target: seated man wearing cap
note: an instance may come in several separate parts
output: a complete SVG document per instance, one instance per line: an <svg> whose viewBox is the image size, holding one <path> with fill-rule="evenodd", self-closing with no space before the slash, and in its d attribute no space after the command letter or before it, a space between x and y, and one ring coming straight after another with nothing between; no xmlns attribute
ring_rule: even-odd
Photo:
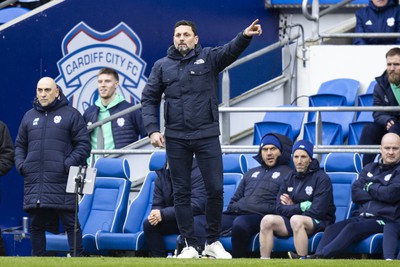
<svg viewBox="0 0 400 267"><path fill-rule="evenodd" d="M294 236L294 243L297 253L289 252L289 257L304 258L308 255L308 236L325 229L325 227L335 222L335 206L333 200L333 191L331 181L326 173L320 169L318 160L312 158L313 152L313 146L310 142L303 140L299 140L293 147L293 162L296 170L282 182L280 188L276 201L276 215L270 214L263 217L260 226L260 253L262 259L269 259L274 245L274 235L282 237Z"/></svg>
<svg viewBox="0 0 400 267"><path fill-rule="evenodd" d="M259 162L261 166L253 168L246 172L234 194L227 208L222 217L222 234L232 236L232 256L235 258L247 257L247 249L252 236L259 232L260 222L264 215L275 212L277 194L282 180L292 172L289 166L291 156L292 142L288 137L279 134L269 133L262 138L258 153L254 158ZM206 222L204 215L195 216L195 232L199 240L203 239L203 245L206 237L205 229Z"/></svg>

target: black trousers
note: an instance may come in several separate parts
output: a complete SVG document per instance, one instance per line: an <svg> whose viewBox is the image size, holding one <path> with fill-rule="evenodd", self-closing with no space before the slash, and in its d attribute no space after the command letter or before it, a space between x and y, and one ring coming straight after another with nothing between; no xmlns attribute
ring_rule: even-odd
<svg viewBox="0 0 400 267"><path fill-rule="evenodd" d="M359 216L357 217L352 217L346 220L340 221L334 224L329 226L325 229L323 237L319 243L315 254L323 258L329 258L333 257L339 253L343 251L354 242L358 242L367 237L373 234L383 232L383 224L380 220L380 218L372 217L365 217Z"/></svg>
<svg viewBox="0 0 400 267"><path fill-rule="evenodd" d="M263 217L262 215L256 214L233 215L229 214L223 214L222 217L221 236L231 236L232 248L232 254L233 258L244 258L249 256L249 245L252 237L257 234L260 230L260 223ZM204 245L206 235L205 230L206 221L204 215L194 216L195 226L195 232L199 241L204 243L200 245Z"/></svg>
<svg viewBox="0 0 400 267"><path fill-rule="evenodd" d="M54 214L57 214L61 221L66 232L67 232L68 242L70 249L71 256L73 255L75 226L75 211L53 209L41 208L36 208L28 211L30 215L30 220L31 222L29 228L30 235L32 247L32 256L48 256L46 249L46 241L45 232L48 227L48 222L54 219ZM83 252L82 238L82 234L81 227L78 221L78 228L76 232L76 256L82 256Z"/></svg>
<svg viewBox="0 0 400 267"><path fill-rule="evenodd" d="M179 234L179 230L177 225L176 220L170 221L162 221L155 226L151 225L147 219L143 223L144 236L146 241L147 247L149 248L152 257L161 257L165 258L167 255L165 246L163 238L164 235L175 234Z"/></svg>
<svg viewBox="0 0 400 267"><path fill-rule="evenodd" d="M189 140L166 137L166 151L172 178L175 211L177 222L182 238L187 242L188 246L192 246L196 248L198 245L194 232L194 221L191 206L191 174L193 155L195 155L200 170L203 177L207 194L207 201L205 213L207 225L206 224L207 242L210 244L218 240L221 226L221 220L223 205L223 186L222 157L221 148L218 136L200 139Z"/></svg>

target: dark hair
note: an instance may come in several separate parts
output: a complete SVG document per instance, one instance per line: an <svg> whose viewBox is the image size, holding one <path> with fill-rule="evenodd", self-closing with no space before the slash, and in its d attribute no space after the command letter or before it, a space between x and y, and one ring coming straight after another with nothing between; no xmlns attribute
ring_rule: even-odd
<svg viewBox="0 0 400 267"><path fill-rule="evenodd" d="M110 68L103 68L99 71L97 76L101 75L102 74L106 74L114 76L114 77L118 82L119 80L119 76L117 72L114 69Z"/></svg>
<svg viewBox="0 0 400 267"><path fill-rule="evenodd" d="M190 26L195 36L197 36L197 29L194 23L194 22L186 20L181 20L177 22L176 21L174 28L174 29L178 27L183 25L184 26Z"/></svg>
<svg viewBox="0 0 400 267"><path fill-rule="evenodd" d="M388 57L392 57L397 55L400 56L400 48L398 47L397 47L390 49L386 54L386 58Z"/></svg>

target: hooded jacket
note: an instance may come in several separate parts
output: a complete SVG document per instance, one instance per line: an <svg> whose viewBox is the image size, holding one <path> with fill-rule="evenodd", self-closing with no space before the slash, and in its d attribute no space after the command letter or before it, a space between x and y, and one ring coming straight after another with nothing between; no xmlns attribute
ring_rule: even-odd
<svg viewBox="0 0 400 267"><path fill-rule="evenodd" d="M281 181L288 175L290 175L292 171L289 165L292 147L292 142L288 137L278 134L270 133L276 137L277 137L281 144L282 148L281 154L277 159L276 165L270 168L265 163L262 158L261 151L261 145L258 154L254 157L261 165L246 172L233 196L232 197L226 211L223 213L228 214L234 214L238 215L254 213L259 215L274 214L276 207L276 199L279 189Z"/></svg>
<svg viewBox="0 0 400 267"><path fill-rule="evenodd" d="M391 88L388 78L387 71L386 71L380 76L375 78L377 82L374 89L373 94L373 106L399 106L395 96ZM386 129L387 122L391 120L397 123L400 122L400 112L378 111L373 112L374 122L381 126L382 128Z"/></svg>
<svg viewBox="0 0 400 267"><path fill-rule="evenodd" d="M356 16L356 24L355 33L400 33L400 8L398 4L393 0L389 0L386 6L382 7L376 7L371 0L370 0L368 6L360 9L355 12ZM400 44L400 38L395 39L391 38L354 38L353 43L358 45L373 44Z"/></svg>
<svg viewBox="0 0 400 267"><path fill-rule="evenodd" d="M7 174L9 170L13 167L14 163L14 146L8 129L6 125L1 121L0 122L0 172L0 176Z"/></svg>
<svg viewBox="0 0 400 267"><path fill-rule="evenodd" d="M141 110L136 110L111 121L112 134L114 140L115 148L118 149L122 148L146 136L146 133L143 126ZM83 115L85 122L89 125L98 121L99 107L95 105L92 105L85 111ZM125 101L120 102L120 103L109 109L110 115L114 115L114 114L131 107L133 105Z"/></svg>
<svg viewBox="0 0 400 267"><path fill-rule="evenodd" d="M352 184L352 201L359 207L354 211L354 215L369 214L390 220L400 220L400 163L392 165L386 165L382 163L377 163L373 162L365 166L361 172L358 179ZM372 183L366 190L366 185L371 182Z"/></svg>
<svg viewBox="0 0 400 267"><path fill-rule="evenodd" d="M325 225L329 225L335 222L335 214L336 208L333 199L333 190L331 181L328 175L321 169L317 159L313 159L306 172L302 173L295 171L283 181L276 199L277 207L277 214L291 218L294 215L301 215L308 216L319 221L323 221ZM280 200L281 194L288 194L294 203L293 205L283 205ZM311 207L307 210L303 212L300 207L300 202L308 201L312 202Z"/></svg>
<svg viewBox="0 0 400 267"><path fill-rule="evenodd" d="M37 98L35 98L32 109L26 112L21 122L16 140L15 149L15 164L19 173L24 176L24 210L36 208L53 208L67 210L74 210L75 206L75 194L66 193L66 188L68 177L69 168L72 166L85 165L86 158L89 157L91 148L87 128L82 116L76 109L68 105L68 101L60 89L60 95L49 105L45 107L41 106Z"/></svg>
<svg viewBox="0 0 400 267"><path fill-rule="evenodd" d="M165 128L165 136L188 140L219 136L218 89L219 73L237 59L242 52L246 49L252 39L244 37L242 33L239 33L236 38L223 46L214 48L208 47L204 48L199 44L184 57L179 52L173 45L168 49L167 56L157 61L154 65L142 94L142 108L143 122L148 135L150 136L153 132L159 132L159 107L162 95L165 94L164 112Z"/></svg>
<svg viewBox="0 0 400 267"><path fill-rule="evenodd" d="M155 186L154 190L153 197L152 209L156 209L160 210L163 221L173 221L176 219L175 214L173 193L171 177L167 167L166 163L162 169L156 171L157 175L157 179L155 181ZM199 167L198 169L197 161L193 160L191 175L191 204L193 215L199 215L204 214L206 201L206 192L203 179Z"/></svg>

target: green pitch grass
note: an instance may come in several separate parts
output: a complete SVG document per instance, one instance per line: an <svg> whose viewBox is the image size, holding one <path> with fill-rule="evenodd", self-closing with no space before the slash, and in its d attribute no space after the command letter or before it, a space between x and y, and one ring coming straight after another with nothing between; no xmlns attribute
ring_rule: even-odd
<svg viewBox="0 0 400 267"><path fill-rule="evenodd" d="M168 266L199 266L206 267L210 266L233 267L240 267L244 266L259 267L283 267L287 266L294 267L324 267L328 266L337 267L359 267L363 266L367 267L400 266L399 261L371 260L362 260L358 259L352 260L298 260L282 259L262 260L253 258L249 259L215 260L217 259L192 259L188 260L174 259L161 259L130 257L97 257L75 258L68 258L48 257L44 258L36 257L0 257L0 267L16 266L33 267L73 267L77 266L86 267L121 266L137 267Z"/></svg>

